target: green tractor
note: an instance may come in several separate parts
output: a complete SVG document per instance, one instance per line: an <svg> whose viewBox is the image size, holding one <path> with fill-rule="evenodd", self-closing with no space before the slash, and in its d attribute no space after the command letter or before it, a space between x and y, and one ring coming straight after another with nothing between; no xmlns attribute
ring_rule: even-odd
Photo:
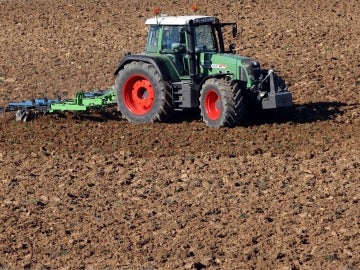
<svg viewBox="0 0 360 270"><path fill-rule="evenodd" d="M145 52L141 54L126 54L114 72L117 76L114 89L119 110L126 119L135 123L163 122L170 118L174 111L182 111L199 107L204 122L210 127L236 126L242 123L248 108L273 109L292 105L292 96L281 77L277 76L272 70L261 69L258 62L246 57L235 55L234 44L230 45L228 50L225 49L222 28L231 27L233 38L237 33L236 23L220 23L216 17L195 15L191 16L175 16L158 15L146 20L149 30Z"/></svg>

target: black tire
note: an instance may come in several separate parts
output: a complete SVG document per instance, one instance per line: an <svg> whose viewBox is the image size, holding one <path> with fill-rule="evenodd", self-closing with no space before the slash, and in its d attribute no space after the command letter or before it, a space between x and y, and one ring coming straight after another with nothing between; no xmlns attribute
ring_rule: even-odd
<svg viewBox="0 0 360 270"><path fill-rule="evenodd" d="M227 81L223 79L217 79L213 78L206 81L203 85L200 92L200 109L203 120L207 126L216 128L225 127L232 127L242 123L246 110L242 89L239 88L237 83L231 81Z"/></svg>
<svg viewBox="0 0 360 270"><path fill-rule="evenodd" d="M115 89L117 97L118 109L124 118L134 123L146 123L166 121L171 115L173 111L172 104L172 95L170 86L161 76L154 66L147 63L134 61L125 65L123 69L119 71L115 84Z"/></svg>

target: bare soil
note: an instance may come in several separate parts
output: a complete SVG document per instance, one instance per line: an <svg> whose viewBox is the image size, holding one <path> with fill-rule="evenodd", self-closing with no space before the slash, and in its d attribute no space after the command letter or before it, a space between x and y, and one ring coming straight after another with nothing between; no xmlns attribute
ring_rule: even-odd
<svg viewBox="0 0 360 270"><path fill-rule="evenodd" d="M237 21L241 31L236 40L238 54L252 57L268 68L274 67L284 77L294 97L295 109L278 112L265 112L250 116L245 126L219 129L208 129L195 112L176 116L171 123L136 125L126 122L113 110L99 113L83 114L48 115L27 123L16 122L12 113L0 114L0 269L304 269L360 269L359 186L360 45L360 7L357 0L339 1L282 0L266 1L233 1L200 1L200 14L217 16L224 21ZM111 87L114 82L113 72L124 52L141 52L145 46L146 34L145 19L152 16L157 2L133 0L126 1L0 0L0 106L10 101L40 97L73 97L78 90L89 90ZM191 14L191 1L161 1L162 12L173 15Z"/></svg>

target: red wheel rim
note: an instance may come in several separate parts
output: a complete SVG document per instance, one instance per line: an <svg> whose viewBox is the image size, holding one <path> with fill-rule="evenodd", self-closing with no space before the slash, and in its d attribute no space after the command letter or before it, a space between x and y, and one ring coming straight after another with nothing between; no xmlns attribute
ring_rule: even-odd
<svg viewBox="0 0 360 270"><path fill-rule="evenodd" d="M124 85L123 92L123 97L125 104L129 110L133 113L137 115L141 115L145 114L150 111L154 103L155 92L149 80L145 77L141 75L134 75L127 79Z"/></svg>
<svg viewBox="0 0 360 270"><path fill-rule="evenodd" d="M207 92L205 96L205 109L208 116L211 120L217 120L220 116L222 111L221 109L220 98L218 94L215 90L211 90Z"/></svg>

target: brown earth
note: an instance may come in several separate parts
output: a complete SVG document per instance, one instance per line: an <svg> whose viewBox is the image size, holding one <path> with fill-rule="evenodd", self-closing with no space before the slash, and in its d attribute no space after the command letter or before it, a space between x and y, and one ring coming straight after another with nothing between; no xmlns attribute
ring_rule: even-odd
<svg viewBox="0 0 360 270"><path fill-rule="evenodd" d="M360 7L357 0L342 1L278 0L270 1L202 1L199 5L202 14L215 15L225 21L237 21L241 31L236 41L239 54L253 57L269 68L273 66L282 74L294 95L295 108L282 114L264 113L250 117L245 127L210 129L195 115L177 115L172 123L136 125L123 121L115 111L87 115L45 116L28 123L15 122L12 113L0 114L0 269L298 269L360 269L359 186L360 42ZM151 16L156 3L152 1L131 1L0 0L0 101L4 106L8 101L47 96L73 97L76 91L110 87L114 81L113 72L120 58L126 51L141 52L145 46L146 30L144 20ZM163 12L175 15L190 14L191 1L161 1Z"/></svg>

